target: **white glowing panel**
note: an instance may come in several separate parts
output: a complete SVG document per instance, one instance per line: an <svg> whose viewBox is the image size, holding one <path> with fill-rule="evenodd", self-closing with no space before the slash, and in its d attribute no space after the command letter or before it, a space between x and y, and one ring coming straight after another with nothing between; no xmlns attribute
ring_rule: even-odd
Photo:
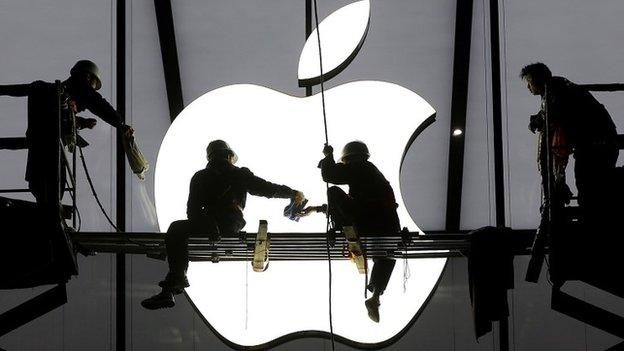
<svg viewBox="0 0 624 351"><path fill-rule="evenodd" d="M212 139L225 139L239 155L238 165L248 167L260 177L303 191L313 206L326 202L325 187L317 166L325 140L320 95L304 98L286 95L264 87L242 84L224 87L207 93L185 108L168 130L161 146L156 166L155 193L159 224L163 232L173 220L186 218L185 210L190 179L194 173L205 166L205 147ZM232 342L244 346L260 345L289 334L304 331L329 332L328 307L328 262L272 262L265 273L253 273L250 263L191 263L188 274L192 286L186 291L199 311L218 333ZM400 223L413 231L419 230L406 211L399 187L399 174L401 159L409 139L423 121L435 113L434 109L414 92L391 83L376 81L360 81L339 86L326 92L330 141L338 157L343 144L353 140L361 140L368 144L373 161L392 184L399 207ZM404 294L402 261L398 262L382 301L380 324L369 321L363 301L363 277L350 261L333 261L333 312L335 333L356 342L372 344L383 342L395 336L409 324L434 289L446 261L442 259L421 259L409 261L411 276ZM360 0L337 10L322 21L320 27L325 74L347 63L364 41L370 17L370 0ZM265 199L249 196L245 211L246 231L256 232L259 219L268 219L269 232L325 232L325 217L319 215L292 222L281 215L288 200ZM316 30L308 39L301 54L299 66L299 80L320 77Z"/></svg>
<svg viewBox="0 0 624 351"><path fill-rule="evenodd" d="M239 155L238 165L248 167L258 176L303 191L312 204L326 203L325 186L316 165L322 154L324 139L320 95L300 99L261 86L242 84L224 87L207 93L185 108L168 130L161 146L156 166L155 193L159 224L163 232L173 220L186 218L185 210L190 179L194 173L206 166L205 147L213 139L225 139ZM248 263L192 263L189 270L190 288L186 291L205 318L222 336L239 345L258 345L288 334L305 330L329 331L328 310L327 262L273 262L265 273L253 273ZM368 143L372 160L392 184L398 202L401 224L413 231L419 230L406 211L399 188L399 173L401 158L407 142L420 124L434 113L433 107L415 93L398 85L379 81L358 81L333 88L326 92L330 143L339 151L346 142L357 139ZM398 261L386 293L382 296L381 322L377 324L369 320L363 302L363 278L349 261L333 262L333 301L334 333L354 341L365 343L383 342L399 333L417 313L433 289L445 264L445 259L410 260L411 276L407 292L403 293L402 261ZM290 221L281 215L288 200L268 199L249 196L245 213L247 224L246 231L256 232L259 219L268 219L269 232L325 232L325 218L321 215L302 219L299 223ZM245 301L246 269L248 273L248 305Z"/></svg>
<svg viewBox="0 0 624 351"><path fill-rule="evenodd" d="M346 61L349 56L355 51L366 33L370 17L370 0L361 0L345 6L331 14L320 23L321 45L323 57L323 66L324 74L331 71ZM320 76L319 54L318 47L317 31L315 28L306 42L301 54L298 69L298 75L299 79L308 79Z"/></svg>

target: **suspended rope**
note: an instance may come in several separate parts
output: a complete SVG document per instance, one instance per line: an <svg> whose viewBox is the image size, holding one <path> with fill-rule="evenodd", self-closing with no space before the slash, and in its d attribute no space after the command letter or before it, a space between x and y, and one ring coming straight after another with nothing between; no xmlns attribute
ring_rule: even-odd
<svg viewBox="0 0 624 351"><path fill-rule="evenodd" d="M104 215L110 225L114 228L117 233L123 233L119 229L113 222L108 214L104 208L95 189L89 172L87 167L82 148L78 147L79 152L82 165L91 191L101 211ZM148 247L144 243L136 242L124 236L124 240L133 244L143 247Z"/></svg>
<svg viewBox="0 0 624 351"><path fill-rule="evenodd" d="M324 90L324 76L322 54L321 43L319 23L318 15L317 0L314 0L314 8L316 29L318 46L319 57L320 75L319 74L320 80L321 96L323 117L324 127L325 141L326 146L329 144L326 111L325 99Z"/></svg>
<svg viewBox="0 0 624 351"><path fill-rule="evenodd" d="M248 276L249 268L252 264L249 253L250 253L250 249L248 245L246 246L245 257L245 266L244 264L245 270L245 320L244 325L246 330L248 329L249 309L249 294L248 296L249 288L249 278Z"/></svg>
<svg viewBox="0 0 624 351"><path fill-rule="evenodd" d="M321 98L324 128L325 142L325 146L329 145L327 121L324 88L324 79L323 66L320 31L317 0L314 0L314 10L317 38L319 57L320 78ZM326 231L328 234L326 240L327 257L328 261L329 289L329 314L330 336L332 350L335 350L335 344L333 328L332 301L332 271L329 236L330 224L330 220L329 216L330 210L329 198L327 202L326 221ZM326 181L326 193L328 193L329 185Z"/></svg>
<svg viewBox="0 0 624 351"><path fill-rule="evenodd" d="M80 155L82 165L91 191L101 211L104 215L108 222L115 230L115 231L120 232L118 228L113 222L103 207L100 201L99 197L96 192L89 172L86 163L83 152L82 147L78 147Z"/></svg>

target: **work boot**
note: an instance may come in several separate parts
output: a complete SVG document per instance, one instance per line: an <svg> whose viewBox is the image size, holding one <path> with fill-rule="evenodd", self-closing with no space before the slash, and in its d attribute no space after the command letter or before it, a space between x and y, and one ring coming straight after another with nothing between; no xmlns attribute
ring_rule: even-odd
<svg viewBox="0 0 624 351"><path fill-rule="evenodd" d="M379 323L380 318L379 311L380 302L378 297L374 296L364 302L367 309L369 318L373 321L377 323Z"/></svg>
<svg viewBox="0 0 624 351"><path fill-rule="evenodd" d="M160 293L142 301L141 304L145 309L154 310L164 308L172 308L175 304L175 300L172 292L167 289L163 289Z"/></svg>
<svg viewBox="0 0 624 351"><path fill-rule="evenodd" d="M182 293L185 288L190 286L187 278L185 274L181 275L174 274L170 272L163 281L159 281L158 285L164 289L170 290L173 294L177 295Z"/></svg>

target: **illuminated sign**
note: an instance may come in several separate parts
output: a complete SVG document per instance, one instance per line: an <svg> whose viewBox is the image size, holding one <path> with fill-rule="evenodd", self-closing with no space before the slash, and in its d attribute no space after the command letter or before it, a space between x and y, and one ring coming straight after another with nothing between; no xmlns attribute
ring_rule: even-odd
<svg viewBox="0 0 624 351"><path fill-rule="evenodd" d="M326 203L325 188L317 164L322 155L324 136L320 95L305 97L290 96L264 87L248 84L236 84L210 91L188 105L172 124L163 140L156 165L155 193L159 225L163 232L173 220L186 218L186 205L190 179L195 172L206 166L205 147L212 139L224 139L240 156L237 165L248 167L259 177L303 191L312 204ZM326 261L290 262L271 262L267 272L253 273L250 262L191 263L188 274L191 285L186 291L197 309L216 332L234 344L245 346L261 345L299 331L329 332L328 313L328 270ZM400 192L399 175L404 153L412 136L422 123L436 114L427 102L412 91L392 83L377 81L357 81L326 90L330 141L339 151L346 142L357 139L364 141L369 147L372 161L391 183L398 201L401 224L412 231L419 230L408 214ZM445 259L410 259L411 278L404 293L401 261L397 265L382 300L380 324L374 323L367 316L363 296L364 279L350 261L333 261L333 322L335 334L358 343L377 344L390 339L402 331L417 314L435 287L445 264ZM260 218L268 221L269 232L324 232L326 223L323 215L305 217L299 222L290 221L281 214L288 200L268 199L249 196L245 213L247 224L246 231L255 232ZM365 0L347 6L360 6L359 11L351 10L342 14L369 14L369 2ZM304 51L300 60L304 63L318 59L313 50ZM322 38L337 37L324 28L325 21L320 25ZM323 44L323 58L337 55ZM328 66L328 71L339 66L339 59ZM366 24L359 35L356 41L365 36ZM313 69L308 77L315 78ZM360 19L348 23L362 23ZM329 17L340 15L340 10Z"/></svg>

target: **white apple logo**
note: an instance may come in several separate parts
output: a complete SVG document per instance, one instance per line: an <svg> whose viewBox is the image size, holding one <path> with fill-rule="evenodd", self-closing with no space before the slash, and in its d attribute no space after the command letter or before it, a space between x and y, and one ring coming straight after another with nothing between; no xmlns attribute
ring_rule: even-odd
<svg viewBox="0 0 624 351"><path fill-rule="evenodd" d="M312 204L326 203L325 187L317 167L324 141L320 94L304 98L291 96L257 85L239 84L224 87L206 93L187 106L171 125L161 145L156 166L155 195L160 230L165 231L172 221L185 218L189 181L194 173L205 166L205 146L213 139L225 139L240 157L237 165L248 167L258 176L303 191ZM272 262L267 272L254 273L249 262L191 263L188 274L192 286L185 291L198 311L218 335L234 346L255 346L290 337L299 331L329 332L328 313L328 270L326 261L286 262ZM423 122L435 115L434 109L414 92L392 83L377 81L357 81L326 90L330 143L338 149L347 142L356 139L366 142L371 151L371 161L377 165L391 183L398 201L401 224L413 231L419 230L404 207L399 184L399 174L404 152L411 137ZM442 259L410 259L411 278L404 293L401 261L396 267L382 300L380 324L368 320L363 302L363 278L350 261L333 261L333 318L334 332L342 342L376 344L387 342L409 326L435 288L446 261ZM296 224L281 215L287 200L267 199L249 196L245 213L248 232L256 232L259 219L268 219L269 232L325 232L325 216L306 217ZM362 0L349 5L335 12L320 24L322 38L341 38L353 42L353 34L346 36L334 35L326 23L337 23L354 14L360 17L353 22L366 24L355 41L365 36L370 8L369 0ZM344 52L336 54L322 41L323 57L341 57L328 65L329 70L345 61ZM318 61L318 54L304 48L300 64L300 80L302 63Z"/></svg>

